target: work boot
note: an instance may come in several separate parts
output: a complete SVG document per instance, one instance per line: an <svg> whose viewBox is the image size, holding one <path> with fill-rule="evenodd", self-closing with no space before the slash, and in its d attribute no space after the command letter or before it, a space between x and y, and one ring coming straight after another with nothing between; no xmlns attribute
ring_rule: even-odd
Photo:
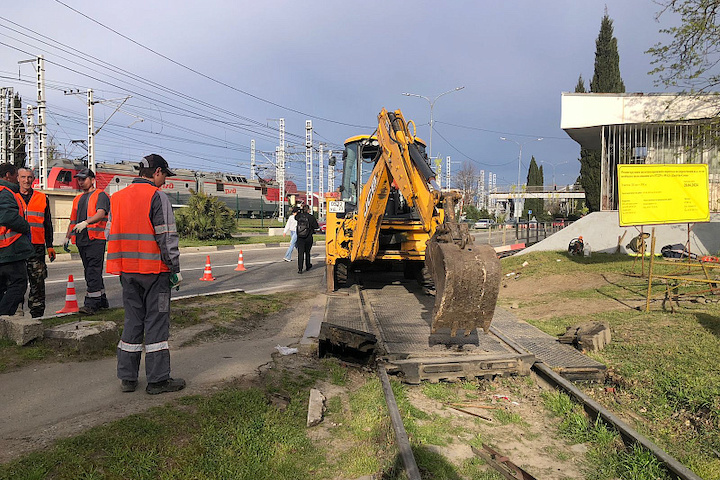
<svg viewBox="0 0 720 480"><path fill-rule="evenodd" d="M93 315L97 313L97 310L88 306L84 306L79 308L78 313L84 314L87 315Z"/></svg>
<svg viewBox="0 0 720 480"><path fill-rule="evenodd" d="M109 309L109 303L106 296L103 294L101 298L101 303L99 308L102 309Z"/></svg>
<svg viewBox="0 0 720 480"><path fill-rule="evenodd" d="M148 383L146 389L146 393L152 395L170 392L175 392L181 390L185 388L186 384L185 380L178 378L179 379L168 378L167 380L160 382Z"/></svg>
<svg viewBox="0 0 720 480"><path fill-rule="evenodd" d="M135 391L138 384L138 380L122 380L121 384L121 388L122 392L127 392L125 393L133 392Z"/></svg>

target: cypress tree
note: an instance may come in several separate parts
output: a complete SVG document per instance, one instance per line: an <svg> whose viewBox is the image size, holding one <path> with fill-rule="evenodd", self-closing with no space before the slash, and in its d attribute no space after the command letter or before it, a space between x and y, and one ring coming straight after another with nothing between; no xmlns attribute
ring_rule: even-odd
<svg viewBox="0 0 720 480"><path fill-rule="evenodd" d="M620 75L619 62L619 56L617 44L617 39L613 37L613 30L612 21L606 12L602 19L600 31L599 35L596 41L596 48L594 70L594 74L590 84L590 91L594 93L625 93L625 87Z"/></svg>
<svg viewBox="0 0 720 480"><path fill-rule="evenodd" d="M577 93L587 93L587 91L585 87L584 80L581 73L578 79L578 82L575 88L574 92Z"/></svg>
<svg viewBox="0 0 720 480"><path fill-rule="evenodd" d="M528 192L535 192L542 191L542 187L544 183L543 167L539 167L533 155L531 159L527 179ZM523 216L527 218L529 211L532 211L532 215L539 219L543 213L544 205L543 199L526 199L524 203Z"/></svg>
<svg viewBox="0 0 720 480"><path fill-rule="evenodd" d="M594 93L625 93L625 87L620 75L617 39L613 37L613 29L612 22L606 11L602 19L600 31L596 43L595 61L593 78L590 83L590 91ZM590 211L600 211L601 177L601 151L582 148L580 156L580 182L586 193L586 204ZM581 75L575 89L575 93L585 93L584 82Z"/></svg>

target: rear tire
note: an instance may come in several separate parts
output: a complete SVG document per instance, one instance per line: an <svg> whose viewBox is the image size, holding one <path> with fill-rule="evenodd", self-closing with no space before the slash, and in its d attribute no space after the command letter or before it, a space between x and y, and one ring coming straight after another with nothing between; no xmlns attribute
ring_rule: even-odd
<svg viewBox="0 0 720 480"><path fill-rule="evenodd" d="M337 261L334 267L334 280L336 289L348 287L348 275L349 269L347 263L342 261Z"/></svg>

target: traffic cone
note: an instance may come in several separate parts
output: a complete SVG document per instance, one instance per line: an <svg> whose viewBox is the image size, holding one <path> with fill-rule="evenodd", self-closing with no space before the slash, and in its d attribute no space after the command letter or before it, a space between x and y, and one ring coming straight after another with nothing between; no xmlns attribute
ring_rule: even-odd
<svg viewBox="0 0 720 480"><path fill-rule="evenodd" d="M235 270L236 271L246 271L246 269L244 265L243 257L243 253L242 250L239 251L238 264Z"/></svg>
<svg viewBox="0 0 720 480"><path fill-rule="evenodd" d="M55 313L74 313L79 311L75 289L73 275L69 275L69 277L66 292L66 299L65 306L60 310Z"/></svg>
<svg viewBox="0 0 720 480"><path fill-rule="evenodd" d="M203 276L198 280L205 281L214 281L215 279L212 275L212 271L210 261L210 257L208 254L206 261L206 263Z"/></svg>

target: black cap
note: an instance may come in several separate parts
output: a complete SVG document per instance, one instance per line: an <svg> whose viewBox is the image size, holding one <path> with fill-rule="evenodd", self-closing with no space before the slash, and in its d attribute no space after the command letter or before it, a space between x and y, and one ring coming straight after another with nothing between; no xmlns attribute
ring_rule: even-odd
<svg viewBox="0 0 720 480"><path fill-rule="evenodd" d="M176 174L171 171L168 164L165 159L161 156L157 154L150 154L150 155L143 157L143 159L140 163L141 168L151 168L155 169L158 167L162 168L165 173L169 176L175 176Z"/></svg>
<svg viewBox="0 0 720 480"><path fill-rule="evenodd" d="M89 177L91 178L95 178L95 173L91 170L88 168L83 168L83 169L78 172L78 173L74 175L75 178L79 178L84 179Z"/></svg>

